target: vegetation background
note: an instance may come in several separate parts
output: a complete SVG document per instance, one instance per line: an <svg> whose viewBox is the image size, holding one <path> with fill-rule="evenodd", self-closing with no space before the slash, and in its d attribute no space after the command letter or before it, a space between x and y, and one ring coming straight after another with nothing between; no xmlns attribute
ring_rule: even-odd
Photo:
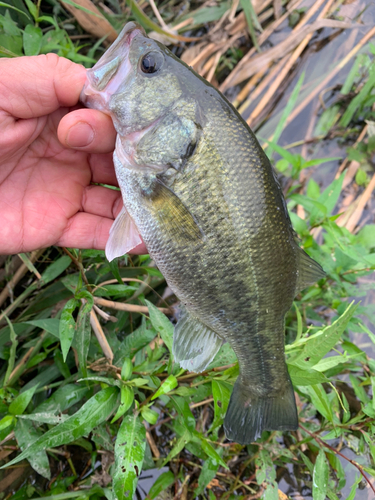
<svg viewBox="0 0 375 500"><path fill-rule="evenodd" d="M10 0L0 3L0 56L11 57L55 52L90 68L128 20L135 20L224 93L253 128L280 176L294 226L304 248L326 269L328 277L298 295L286 321L287 360L298 403L300 429L291 433L264 432L261 439L247 447L226 441L221 424L238 369L233 352L226 343L207 371L200 375L183 371L171 358L173 325L164 313L176 321L176 300L149 256L125 256L110 264L101 251L52 248L27 254L0 257L0 465L0 499L108 499L153 498L258 499L369 500L375 497L375 416L374 305L375 227L374 223L375 79L375 8L369 0L338 0L102 0Z"/></svg>

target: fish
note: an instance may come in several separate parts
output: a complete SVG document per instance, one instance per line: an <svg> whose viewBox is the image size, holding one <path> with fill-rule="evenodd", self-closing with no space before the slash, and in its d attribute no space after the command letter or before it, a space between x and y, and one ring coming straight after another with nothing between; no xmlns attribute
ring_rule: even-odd
<svg viewBox="0 0 375 500"><path fill-rule="evenodd" d="M291 223L283 193L273 168L253 133L236 110L220 92L160 43L148 37L139 25L129 21L112 45L87 73L87 79L80 98L87 107L100 110L112 117L117 136L113 159L116 175L123 199L123 208L113 223L106 248L108 261L128 253L143 240L151 256L181 303L181 314L174 330L172 355L182 368L198 373L205 370L225 342L229 342L238 359L239 374L233 388L224 421L225 437L241 444L248 444L257 440L264 431L292 431L298 429L298 417L293 388L285 360L285 316L298 292L325 276L323 269L301 249Z"/></svg>

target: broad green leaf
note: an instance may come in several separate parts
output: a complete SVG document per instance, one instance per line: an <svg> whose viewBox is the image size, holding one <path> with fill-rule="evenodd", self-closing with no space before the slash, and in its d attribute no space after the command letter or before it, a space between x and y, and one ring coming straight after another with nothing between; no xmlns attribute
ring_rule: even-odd
<svg viewBox="0 0 375 500"><path fill-rule="evenodd" d="M313 479L313 485L312 490L313 496L313 500L325 500L328 486L328 465L326 457L324 452L321 448L320 450L314 466Z"/></svg>
<svg viewBox="0 0 375 500"><path fill-rule="evenodd" d="M55 261L43 272L41 276L41 280L43 284L47 284L55 279L67 269L71 263L71 259L66 254Z"/></svg>
<svg viewBox="0 0 375 500"><path fill-rule="evenodd" d="M171 397L171 404L176 410L178 415L183 419L185 427L191 431L194 431L196 423L195 419L188 404L187 400L181 397L175 395Z"/></svg>
<svg viewBox="0 0 375 500"><path fill-rule="evenodd" d="M136 352L151 342L156 336L156 332L152 329L146 329L145 324L141 323L143 324L132 333L126 336L119 348L117 352L115 352L114 364L117 366L122 367L125 358L133 358Z"/></svg>
<svg viewBox="0 0 375 500"><path fill-rule="evenodd" d="M90 345L91 335L90 312L93 306L93 298L91 301L86 303L82 305L78 314L76 325L75 339L78 357L79 366L81 370L83 377L87 377L87 358L89 350Z"/></svg>
<svg viewBox="0 0 375 500"><path fill-rule="evenodd" d="M312 402L315 407L329 422L333 423L334 420L332 410L331 404L323 387L320 383L315 385L312 385L305 388L304 391L307 391L311 398Z"/></svg>
<svg viewBox="0 0 375 500"><path fill-rule="evenodd" d="M31 422L27 420L19 419L14 430L17 441L22 451L24 451L43 434L41 431L35 428ZM43 450L42 450L28 457L29 463L36 472L49 480L51 479L51 473L47 453Z"/></svg>
<svg viewBox="0 0 375 500"><path fill-rule="evenodd" d="M68 418L65 422L50 429L13 460L6 464L6 466L12 465L44 449L61 446L88 434L97 426L107 419L113 411L118 395L118 389L114 387L108 387L98 393L89 400L73 415Z"/></svg>
<svg viewBox="0 0 375 500"><path fill-rule="evenodd" d="M60 387L45 401L39 405L34 409L34 413L61 413L76 404L80 401L85 397L89 390L87 386L82 384L67 384L61 387Z"/></svg>
<svg viewBox="0 0 375 500"><path fill-rule="evenodd" d="M134 393L132 388L126 385L122 385L121 388L121 397L120 404L116 413L111 422L112 423L125 414L131 406L133 402L134 398Z"/></svg>
<svg viewBox="0 0 375 500"><path fill-rule="evenodd" d="M18 415L18 419L29 420L35 423L58 424L59 424L66 421L69 417L69 415L62 414L60 415L56 415L52 413L34 413L30 414Z"/></svg>
<svg viewBox="0 0 375 500"><path fill-rule="evenodd" d="M213 447L207 440L203 439L201 439L201 445L203 450L210 458L214 460L218 463L225 468L229 470L228 466L226 464L217 452ZM199 437L201 438L200 434Z"/></svg>
<svg viewBox="0 0 375 500"><path fill-rule="evenodd" d="M308 369L304 370L298 367L293 365L288 365L288 371L292 381L293 385L298 386L307 386L327 382L329 380L325 375L314 369Z"/></svg>
<svg viewBox="0 0 375 500"><path fill-rule="evenodd" d="M25 55L28 56L38 55L40 51L42 43L42 38L43 34L41 28L33 26L32 24L28 24L25 28L23 35L23 46Z"/></svg>
<svg viewBox="0 0 375 500"><path fill-rule="evenodd" d="M152 410L146 406L143 406L141 409L141 414L144 419L149 423L152 425L153 425L157 422L159 415L156 411Z"/></svg>
<svg viewBox="0 0 375 500"><path fill-rule="evenodd" d="M65 361L72 342L74 337L76 325L75 321L73 317L73 313L80 304L81 302L74 298L68 301L65 305L61 313L60 321L59 334L62 352L64 361Z"/></svg>
<svg viewBox="0 0 375 500"><path fill-rule="evenodd" d="M38 16L38 9L36 5L31 1L33 0L24 0L26 4L28 9L32 16L33 16L34 20L37 20Z"/></svg>
<svg viewBox="0 0 375 500"><path fill-rule="evenodd" d="M152 324L155 329L160 335L168 349L170 353L170 357L172 355L173 334L174 328L172 324L164 314L160 311L149 301L145 300L147 306L149 311L150 316L150 320Z"/></svg>
<svg viewBox="0 0 375 500"><path fill-rule="evenodd" d="M18 395L9 407L9 412L14 415L20 415L25 411L35 392L38 386L39 385L35 385L35 386L24 392Z"/></svg>
<svg viewBox="0 0 375 500"><path fill-rule="evenodd" d="M301 351L297 354L288 360L289 365L294 365L304 369L312 368L314 366L336 345L358 306L352 302L347 308L343 315L330 325L326 327L320 332L308 338Z"/></svg>
<svg viewBox="0 0 375 500"><path fill-rule="evenodd" d="M214 400L214 412L215 410L214 426L221 425L221 422L224 417L226 413L230 398L231 392L230 386L224 382L218 380L212 379L212 392Z"/></svg>
<svg viewBox="0 0 375 500"><path fill-rule="evenodd" d="M163 473L157 478L155 482L151 487L147 496L151 499L155 499L161 492L165 490L174 483L175 479L174 474L170 471L168 471Z"/></svg>
<svg viewBox="0 0 375 500"><path fill-rule="evenodd" d="M124 418L117 435L115 447L115 461L113 477L113 489L117 500L131 500L134 495L139 476L142 470L142 466L144 458L146 443L146 432L145 428L141 423L137 415L132 415Z"/></svg>
<svg viewBox="0 0 375 500"><path fill-rule="evenodd" d="M131 359L129 358L125 358L125 360L124 360L121 372L121 378L122 380L127 381L131 377L133 369L133 365Z"/></svg>
<svg viewBox="0 0 375 500"><path fill-rule="evenodd" d="M166 394L171 391L178 386L178 382L175 376L173 375L169 375L168 377L162 384L152 397L151 400L153 400L157 398L161 395Z"/></svg>

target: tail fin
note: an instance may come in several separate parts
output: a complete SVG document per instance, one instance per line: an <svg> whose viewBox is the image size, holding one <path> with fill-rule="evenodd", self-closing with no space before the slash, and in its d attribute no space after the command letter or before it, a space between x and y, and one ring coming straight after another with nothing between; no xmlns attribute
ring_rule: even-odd
<svg viewBox="0 0 375 500"><path fill-rule="evenodd" d="M224 422L224 427L227 438L241 444L249 444L258 439L261 435L263 430L278 430L282 431L291 430L296 430L298 427L298 417L292 383L287 379L285 391L279 394L270 396L260 397L246 387L241 382L239 377L235 383Z"/></svg>

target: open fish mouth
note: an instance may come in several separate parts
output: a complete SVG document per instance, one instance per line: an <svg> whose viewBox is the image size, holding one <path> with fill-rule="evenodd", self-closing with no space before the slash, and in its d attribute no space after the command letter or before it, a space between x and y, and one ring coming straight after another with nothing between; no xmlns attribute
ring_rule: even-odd
<svg viewBox="0 0 375 500"><path fill-rule="evenodd" d="M108 113L108 106L109 100L113 94L117 92L131 70L129 58L129 50L131 42L138 34L145 35L144 29L134 22L129 22L125 26L114 43L111 46L93 67L87 71L87 79L80 96L80 100L85 106L99 110Z"/></svg>

